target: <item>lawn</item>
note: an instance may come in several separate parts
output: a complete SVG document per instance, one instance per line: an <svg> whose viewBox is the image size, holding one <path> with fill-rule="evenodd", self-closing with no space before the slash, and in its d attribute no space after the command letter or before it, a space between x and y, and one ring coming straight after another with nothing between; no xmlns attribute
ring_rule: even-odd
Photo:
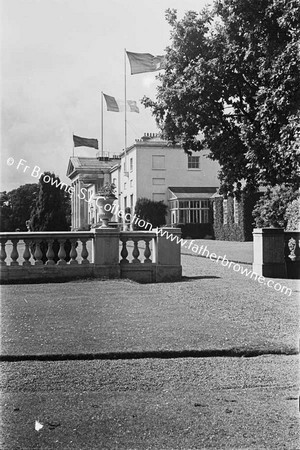
<svg viewBox="0 0 300 450"><path fill-rule="evenodd" d="M298 347L298 306L297 297L299 289L297 280L278 280L295 291L291 297L281 294L242 275L204 258L182 256L185 279L178 283L140 284L127 280L90 280L62 283L27 285L12 285L2 286L2 305L1 309L2 341L1 350L2 354L20 355L25 354L86 354L106 352L126 352L234 349L294 352Z"/></svg>

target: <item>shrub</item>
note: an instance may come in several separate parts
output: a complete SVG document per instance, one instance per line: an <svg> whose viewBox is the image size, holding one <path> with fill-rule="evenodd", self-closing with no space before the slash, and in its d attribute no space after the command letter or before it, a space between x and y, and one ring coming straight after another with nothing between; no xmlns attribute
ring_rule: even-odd
<svg viewBox="0 0 300 450"><path fill-rule="evenodd" d="M256 226L259 228L268 227L280 227L285 228L288 220L286 216L286 212L288 207L293 201L297 199L298 193L291 186L283 185L278 185L267 190L267 191L256 204L253 212L253 216L255 219Z"/></svg>
<svg viewBox="0 0 300 450"><path fill-rule="evenodd" d="M159 227L166 224L167 206L162 201L156 202L157 201L152 201L146 198L138 198L135 207L135 215L141 219L151 224L153 228ZM133 226L135 230L144 229L144 227L139 227L138 224L134 224Z"/></svg>

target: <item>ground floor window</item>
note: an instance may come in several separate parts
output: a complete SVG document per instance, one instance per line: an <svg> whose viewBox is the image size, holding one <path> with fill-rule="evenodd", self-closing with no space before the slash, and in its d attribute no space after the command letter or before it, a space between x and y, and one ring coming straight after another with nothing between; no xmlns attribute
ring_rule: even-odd
<svg viewBox="0 0 300 450"><path fill-rule="evenodd" d="M210 209L209 204L209 200L170 200L171 222L173 224L199 223L209 223L209 211Z"/></svg>

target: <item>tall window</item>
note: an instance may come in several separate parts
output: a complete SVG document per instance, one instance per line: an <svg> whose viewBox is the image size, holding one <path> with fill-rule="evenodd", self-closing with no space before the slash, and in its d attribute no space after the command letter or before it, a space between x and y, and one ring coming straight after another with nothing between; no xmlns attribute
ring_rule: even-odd
<svg viewBox="0 0 300 450"><path fill-rule="evenodd" d="M228 220L228 208L227 199L224 199L223 202L223 224L227 224Z"/></svg>
<svg viewBox="0 0 300 450"><path fill-rule="evenodd" d="M234 211L233 209L234 215L234 223L238 224L239 222L239 203L235 196L234 199L234 201L233 205Z"/></svg>
<svg viewBox="0 0 300 450"><path fill-rule="evenodd" d="M130 158L130 172L134 171L133 170L133 158Z"/></svg>
<svg viewBox="0 0 300 450"><path fill-rule="evenodd" d="M200 169L200 157L198 156L190 156L189 154L188 159L188 169Z"/></svg>

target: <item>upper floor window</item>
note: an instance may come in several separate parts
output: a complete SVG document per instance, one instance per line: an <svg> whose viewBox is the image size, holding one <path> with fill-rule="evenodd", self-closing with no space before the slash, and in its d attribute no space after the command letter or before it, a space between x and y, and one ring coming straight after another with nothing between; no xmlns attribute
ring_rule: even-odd
<svg viewBox="0 0 300 450"><path fill-rule="evenodd" d="M188 169L200 169L200 156L190 156L189 154L188 159Z"/></svg>
<svg viewBox="0 0 300 450"><path fill-rule="evenodd" d="M133 158L130 158L130 172L134 171L133 170Z"/></svg>
<svg viewBox="0 0 300 450"><path fill-rule="evenodd" d="M165 156L163 155L152 155L152 169L159 169L164 170L165 168Z"/></svg>

